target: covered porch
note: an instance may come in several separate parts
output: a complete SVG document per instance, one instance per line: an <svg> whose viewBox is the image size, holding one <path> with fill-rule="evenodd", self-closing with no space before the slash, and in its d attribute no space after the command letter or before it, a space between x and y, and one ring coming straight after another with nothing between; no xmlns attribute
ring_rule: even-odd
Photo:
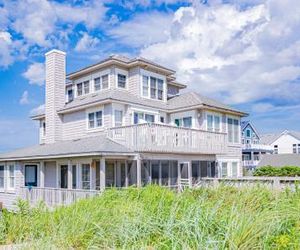
<svg viewBox="0 0 300 250"><path fill-rule="evenodd" d="M67 205L79 199L91 197L98 195L107 188L126 188L132 186L141 187L150 184L155 184L172 188L187 186L192 187L201 177L218 177L218 172L215 160L192 160L154 159L144 159L139 155L134 157L121 157L113 159L104 157L94 158L85 158L75 159L32 162L23 163L24 184L20 189L20 197L29 201L32 205L44 200L47 206L63 205Z"/></svg>

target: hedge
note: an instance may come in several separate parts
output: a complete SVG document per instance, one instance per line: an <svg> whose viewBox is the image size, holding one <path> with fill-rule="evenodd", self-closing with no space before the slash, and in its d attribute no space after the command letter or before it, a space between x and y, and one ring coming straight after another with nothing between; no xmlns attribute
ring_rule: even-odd
<svg viewBox="0 0 300 250"><path fill-rule="evenodd" d="M265 166L258 168L254 171L253 175L256 176L289 176L291 177L300 176L300 167L294 166L272 167L274 166Z"/></svg>

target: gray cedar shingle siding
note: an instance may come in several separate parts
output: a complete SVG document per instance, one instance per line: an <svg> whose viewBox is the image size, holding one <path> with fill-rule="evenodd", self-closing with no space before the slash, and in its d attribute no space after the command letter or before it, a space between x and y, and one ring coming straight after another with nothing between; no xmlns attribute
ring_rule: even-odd
<svg viewBox="0 0 300 250"><path fill-rule="evenodd" d="M268 155L264 155L261 161L259 162L258 167L266 166L270 165L271 166L277 167L290 166L299 166L300 168L300 155L294 154L276 154L270 155L272 154L266 154Z"/></svg>
<svg viewBox="0 0 300 250"><path fill-rule="evenodd" d="M105 134L100 136L90 137L77 140L65 141L61 141L56 143L40 145L25 148L17 150L12 152L6 153L0 155L0 161L4 161L14 159L20 160L30 158L38 158L42 157L46 159L47 157L73 155L100 153L133 153L129 149L107 138Z"/></svg>

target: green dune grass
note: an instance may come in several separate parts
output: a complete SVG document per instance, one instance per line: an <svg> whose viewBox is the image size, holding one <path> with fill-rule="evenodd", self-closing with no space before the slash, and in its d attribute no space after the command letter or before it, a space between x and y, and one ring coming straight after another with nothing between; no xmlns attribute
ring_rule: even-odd
<svg viewBox="0 0 300 250"><path fill-rule="evenodd" d="M4 210L0 223L0 243L5 244L13 243L20 244L32 249L88 249L202 249L300 249L300 191L292 192L287 191L275 192L262 187L248 188L232 188L221 186L215 189L211 188L203 188L196 190L188 190L179 194L173 191L156 186L149 186L142 189L108 190L101 196L86 200L82 200L71 206L58 208L52 211L47 210L42 204L37 208L29 209L28 204L20 201L19 210L15 215Z"/></svg>

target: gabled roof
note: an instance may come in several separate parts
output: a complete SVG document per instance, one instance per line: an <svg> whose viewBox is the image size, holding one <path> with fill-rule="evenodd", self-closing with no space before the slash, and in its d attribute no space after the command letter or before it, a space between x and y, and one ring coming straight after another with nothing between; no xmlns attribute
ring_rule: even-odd
<svg viewBox="0 0 300 250"><path fill-rule="evenodd" d="M0 161L16 160L39 159L46 159L72 156L93 155L97 155L113 153L134 153L127 148L115 142L108 138L104 134L98 136L90 137L76 140L62 141L50 144L45 144L19 149L8 153L0 154Z"/></svg>
<svg viewBox="0 0 300 250"><path fill-rule="evenodd" d="M165 102L144 98L137 96L132 94L127 91L117 89L112 91L110 90L95 93L78 98L71 102L66 104L64 108L59 111L61 113L65 113L103 103L108 102L115 101L145 106L148 107L153 108L167 112L174 112L181 109L190 109L203 107L221 109L228 112L233 112L243 116L248 115L241 111L234 109L227 105L210 98L206 97L194 92L191 92L176 96L170 99L165 103Z"/></svg>
<svg viewBox="0 0 300 250"><path fill-rule="evenodd" d="M260 135L255 127L251 121L245 121L241 122L241 128L243 132L245 128L249 125L255 133L259 139L261 138Z"/></svg>
<svg viewBox="0 0 300 250"><path fill-rule="evenodd" d="M290 166L299 166L300 168L300 155L298 154L267 154L265 155L264 155L258 165L258 167L266 166L270 165L271 166L277 167Z"/></svg>
<svg viewBox="0 0 300 250"><path fill-rule="evenodd" d="M69 79L73 79L93 71L98 70L104 67L111 65L119 65L125 67L130 67L141 66L141 65L145 66L152 67L157 70L159 70L163 72L167 75L171 75L175 74L175 71L171 69L165 67L150 60L140 57L138 57L131 59L124 56L118 55L113 55L95 64L91 65L90 65L79 70L68 74L67 77Z"/></svg>
<svg viewBox="0 0 300 250"><path fill-rule="evenodd" d="M261 136L261 142L265 144L270 144L277 140L280 136L288 134L297 139L300 140L300 132L296 131L292 131L286 130L280 133L268 134L266 134Z"/></svg>

